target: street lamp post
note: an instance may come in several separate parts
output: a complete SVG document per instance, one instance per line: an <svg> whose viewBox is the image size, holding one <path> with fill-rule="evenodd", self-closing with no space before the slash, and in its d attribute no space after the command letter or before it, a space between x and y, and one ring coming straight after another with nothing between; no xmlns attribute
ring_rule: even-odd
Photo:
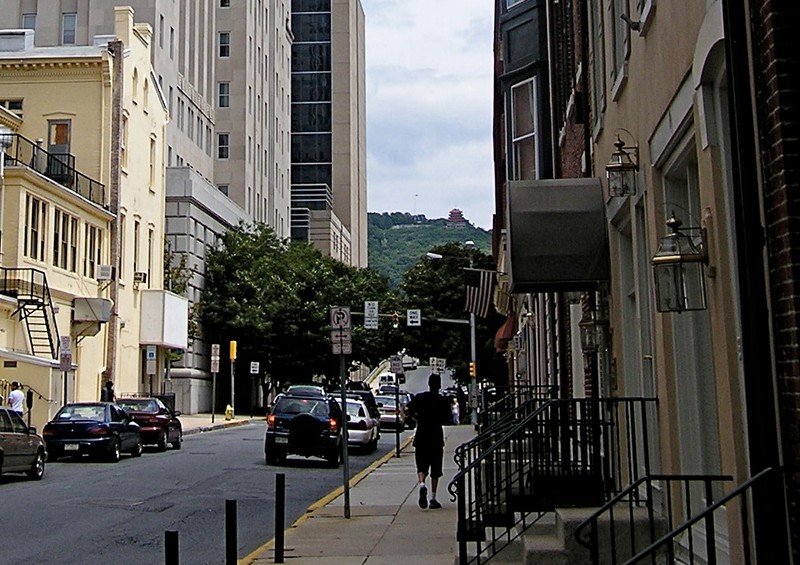
<svg viewBox="0 0 800 565"><path fill-rule="evenodd" d="M478 426L478 413L477 406L478 402L477 389L477 379L476 375L470 375L471 419L473 426ZM474 312L470 312L470 355L471 367L475 367L476 359L476 321ZM474 266L474 258L471 251L474 247L474 241L467 241L464 245L469 252L469 267L471 270Z"/></svg>

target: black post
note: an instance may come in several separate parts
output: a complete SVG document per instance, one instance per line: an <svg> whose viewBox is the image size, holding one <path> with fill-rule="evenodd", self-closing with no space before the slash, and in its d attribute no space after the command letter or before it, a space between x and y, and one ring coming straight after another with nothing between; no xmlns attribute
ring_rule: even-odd
<svg viewBox="0 0 800 565"><path fill-rule="evenodd" d="M285 473L276 473L275 500L275 528L274 563L284 563L284 540L285 518Z"/></svg>
<svg viewBox="0 0 800 565"><path fill-rule="evenodd" d="M395 427L396 451L395 457L400 457L400 435L401 431L400 426L400 415L399 386L399 379L400 373L395 373L395 402L396 406Z"/></svg>
<svg viewBox="0 0 800 565"><path fill-rule="evenodd" d="M226 565L237 565L238 556L237 537L237 500L225 500L225 561Z"/></svg>
<svg viewBox="0 0 800 565"><path fill-rule="evenodd" d="M167 530L164 534L165 565L179 565L179 532L175 530Z"/></svg>

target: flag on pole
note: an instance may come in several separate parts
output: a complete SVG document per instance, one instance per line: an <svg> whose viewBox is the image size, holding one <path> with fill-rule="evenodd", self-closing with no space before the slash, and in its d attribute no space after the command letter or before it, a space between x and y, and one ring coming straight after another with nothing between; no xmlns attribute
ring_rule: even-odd
<svg viewBox="0 0 800 565"><path fill-rule="evenodd" d="M465 269L466 304L464 309L480 317L487 317L492 298L494 271L478 269Z"/></svg>

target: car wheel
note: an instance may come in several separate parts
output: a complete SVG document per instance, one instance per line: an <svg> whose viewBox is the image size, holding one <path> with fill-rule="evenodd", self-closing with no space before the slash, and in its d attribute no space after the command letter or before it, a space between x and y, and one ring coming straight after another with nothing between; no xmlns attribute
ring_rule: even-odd
<svg viewBox="0 0 800 565"><path fill-rule="evenodd" d="M27 472L27 476L31 479L36 480L40 480L43 478L45 466L45 460L44 455L42 451L38 451L35 457L35 459L30 470Z"/></svg>
<svg viewBox="0 0 800 565"><path fill-rule="evenodd" d="M273 450L272 450L265 453L265 460L267 465L269 465L273 466L278 464L278 460L277 453Z"/></svg>
<svg viewBox="0 0 800 565"><path fill-rule="evenodd" d="M338 445L328 450L325 458L329 465L331 467L335 468L339 466L341 450Z"/></svg>
<svg viewBox="0 0 800 565"><path fill-rule="evenodd" d="M159 438L157 442L157 446L159 451L166 451L167 447L167 436L166 431L162 430L159 436Z"/></svg>
<svg viewBox="0 0 800 565"><path fill-rule="evenodd" d="M178 434L176 441L172 442L171 445L174 450L180 450L182 446L182 431L179 431Z"/></svg>
<svg viewBox="0 0 800 565"><path fill-rule="evenodd" d="M143 446L142 442L141 437L137 437L136 444L132 451L129 453L134 457L139 457L142 455L143 451Z"/></svg>
<svg viewBox="0 0 800 565"><path fill-rule="evenodd" d="M107 455L107 461L113 463L117 463L120 459L121 456L119 440L115 439Z"/></svg>

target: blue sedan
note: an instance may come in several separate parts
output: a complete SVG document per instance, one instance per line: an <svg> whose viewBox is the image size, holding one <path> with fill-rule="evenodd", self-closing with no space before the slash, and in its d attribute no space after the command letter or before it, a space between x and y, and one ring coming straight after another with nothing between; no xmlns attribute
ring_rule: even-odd
<svg viewBox="0 0 800 565"><path fill-rule="evenodd" d="M68 404L61 408L52 420L45 425L42 434L46 442L49 459L54 460L63 456L80 456L86 454L101 457L111 462L119 461L121 453L126 452L137 458L142 454L142 440L139 426L125 410L116 404L107 402L85 402Z"/></svg>

